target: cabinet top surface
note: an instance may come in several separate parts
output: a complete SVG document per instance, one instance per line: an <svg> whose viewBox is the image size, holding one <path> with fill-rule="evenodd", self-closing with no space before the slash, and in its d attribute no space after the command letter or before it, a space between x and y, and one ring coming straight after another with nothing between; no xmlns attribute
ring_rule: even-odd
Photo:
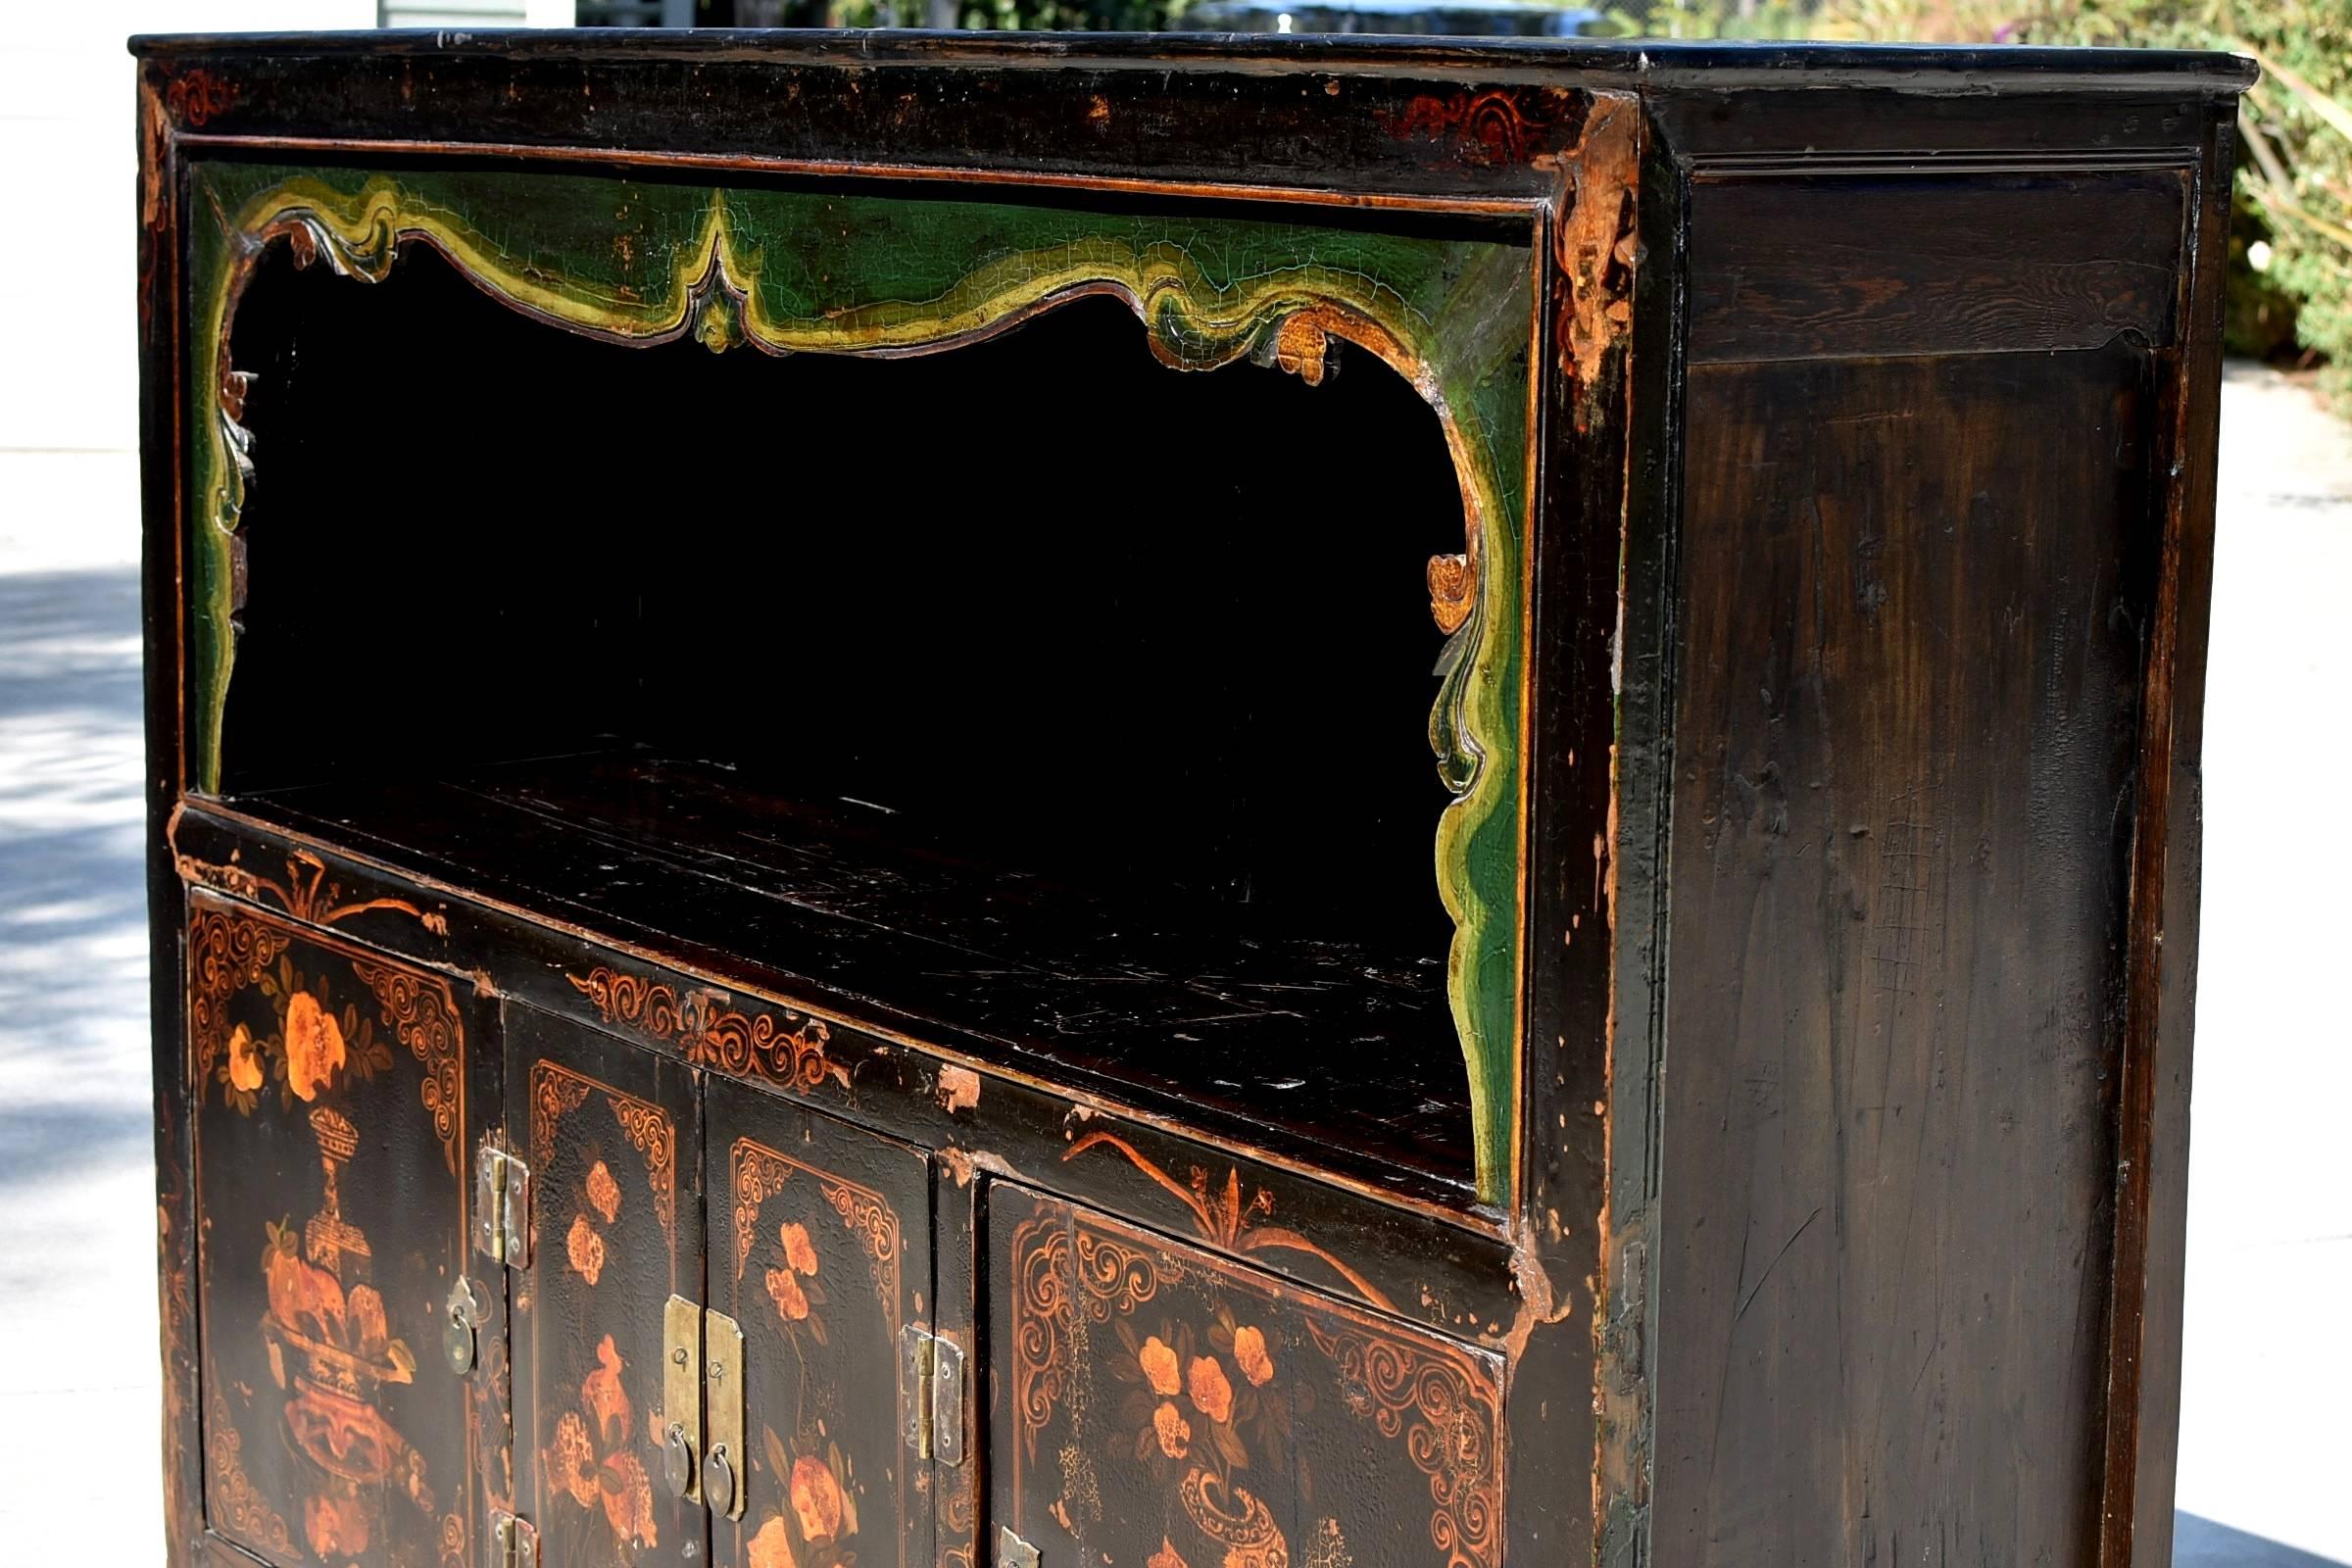
<svg viewBox="0 0 2352 1568"><path fill-rule="evenodd" d="M139 57L481 58L621 62L689 59L710 64L981 67L1007 70L1175 68L1205 72L1490 74L1499 78L1534 75L1672 88L1864 86L1935 94L2090 89L2239 91L2258 74L2252 62L2227 53L2167 50L1879 45L1837 43L1687 43L1560 39L1279 35L1221 33L940 33L871 30L583 28L139 35L128 42Z"/></svg>

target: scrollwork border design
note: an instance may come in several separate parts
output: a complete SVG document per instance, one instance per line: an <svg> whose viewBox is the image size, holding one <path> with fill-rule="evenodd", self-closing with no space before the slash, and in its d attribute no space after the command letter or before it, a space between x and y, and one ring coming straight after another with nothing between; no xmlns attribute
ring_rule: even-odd
<svg viewBox="0 0 2352 1568"><path fill-rule="evenodd" d="M1067 1209L1048 1209L1016 1226L1009 1249L1015 1285L1010 1326L1015 1360L1013 1388L1014 1412L1025 1453L1035 1459L1037 1435L1051 1419L1067 1379L1081 1301L1091 1322L1107 1322L1114 1311L1124 1316L1154 1298L1162 1285L1183 1278L1183 1266L1173 1258L1074 1225ZM1067 1287L1073 1280L1080 1290L1075 1298Z"/></svg>
<svg viewBox="0 0 2352 1568"><path fill-rule="evenodd" d="M896 1210L880 1193L747 1138L737 1138L730 1152L731 1183L735 1236L734 1276L740 1282L756 1238L762 1204L782 1191L794 1174L807 1175L866 1255L875 1288L896 1336L901 1319L903 1247L901 1225Z"/></svg>
<svg viewBox="0 0 2352 1568"><path fill-rule="evenodd" d="M1307 1313L1303 1320L1310 1338L1334 1363L1350 1408L1370 1421L1383 1438L1401 1440L1415 1467L1428 1479L1433 1510L1429 1535L1450 1568L1496 1568L1501 1548L1503 1438L1499 1395L1493 1381L1464 1359L1368 1331L1365 1327Z"/></svg>
<svg viewBox="0 0 2352 1568"><path fill-rule="evenodd" d="M706 991L689 991L682 997L668 984L599 965L586 976L566 975L567 982L587 998L605 1023L619 1023L653 1039L680 1045L690 1065L715 1068L726 1073L812 1090L829 1080L846 1089L850 1083L847 1067L828 1058L830 1029L822 1020L803 1017L792 1027L766 1011L750 1013L722 1008L719 1000Z"/></svg>
<svg viewBox="0 0 2352 1568"><path fill-rule="evenodd" d="M446 1166L454 1174L458 1173L464 1129L463 1075L465 1051L463 1023L447 981L397 965L354 956L350 962L355 975L373 992L385 1020L425 1070L418 1093L444 1150Z"/></svg>

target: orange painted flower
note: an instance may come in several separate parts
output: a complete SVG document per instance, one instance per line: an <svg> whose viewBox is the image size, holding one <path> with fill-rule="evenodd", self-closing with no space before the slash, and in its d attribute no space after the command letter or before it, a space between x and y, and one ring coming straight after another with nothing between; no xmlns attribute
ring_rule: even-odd
<svg viewBox="0 0 2352 1568"><path fill-rule="evenodd" d="M793 1466L790 1485L791 1501L805 1539L812 1544L829 1541L839 1533L843 1522L844 1500L837 1481L829 1467L813 1457L801 1457Z"/></svg>
<svg viewBox="0 0 2352 1568"><path fill-rule="evenodd" d="M635 1540L647 1547L659 1544L649 1476L640 1460L633 1453L621 1452L607 1457L599 1483L607 1517L616 1536L623 1541Z"/></svg>
<svg viewBox="0 0 2352 1568"><path fill-rule="evenodd" d="M1231 1386L1215 1357L1198 1357L1191 1362L1188 1372L1188 1386L1192 1401L1200 1411L1219 1423L1230 1422L1233 1395Z"/></svg>
<svg viewBox="0 0 2352 1568"><path fill-rule="evenodd" d="M586 1179L586 1193L590 1202L608 1225L615 1222L621 1197L620 1189L604 1161L600 1159L594 1163Z"/></svg>
<svg viewBox="0 0 2352 1568"><path fill-rule="evenodd" d="M592 1420L595 1435L606 1447L616 1447L627 1441L633 1425L633 1406L619 1379L626 1362L617 1351L612 1335L605 1335L598 1348L599 1369L590 1373L582 1384L582 1404Z"/></svg>
<svg viewBox="0 0 2352 1568"><path fill-rule="evenodd" d="M1190 1568L1173 1546L1172 1542L1164 1535L1161 1548L1147 1559L1147 1568Z"/></svg>
<svg viewBox="0 0 2352 1568"><path fill-rule="evenodd" d="M1163 1452L1171 1458L1183 1458L1189 1450L1192 1428L1173 1402L1162 1401L1153 1413L1153 1423L1159 1445Z"/></svg>
<svg viewBox="0 0 2352 1568"><path fill-rule="evenodd" d="M314 1101L319 1089L327 1087L346 1060L346 1046L339 1024L309 992L296 992L289 1001L284 1031L288 1069L288 1086L296 1097L306 1102Z"/></svg>
<svg viewBox="0 0 2352 1568"><path fill-rule="evenodd" d="M590 1223L585 1214L576 1214L566 1237L566 1250L570 1266L592 1287L598 1283L605 1257L604 1240Z"/></svg>
<svg viewBox="0 0 2352 1568"><path fill-rule="evenodd" d="M1147 1339L1139 1353L1139 1361L1152 1391L1162 1396L1172 1396L1182 1391L1177 1353L1155 1335Z"/></svg>
<svg viewBox="0 0 2352 1568"><path fill-rule="evenodd" d="M264 1081L263 1067L253 1038L245 1025L237 1024L228 1043L228 1081L235 1090L248 1093L258 1090Z"/></svg>
<svg viewBox="0 0 2352 1568"><path fill-rule="evenodd" d="M600 1489L593 1446L580 1414L567 1410L559 1420L549 1457L549 1467L558 1483L583 1508L593 1506L598 1499Z"/></svg>
<svg viewBox="0 0 2352 1568"><path fill-rule="evenodd" d="M1235 1334L1234 1354L1237 1365L1250 1384L1254 1387L1262 1387L1273 1375L1274 1367L1261 1331L1256 1326L1243 1326Z"/></svg>
<svg viewBox="0 0 2352 1568"><path fill-rule="evenodd" d="M766 1288L782 1318L788 1322L803 1321L809 1315L809 1304L797 1277L788 1269L768 1269L764 1275Z"/></svg>
<svg viewBox="0 0 2352 1568"><path fill-rule="evenodd" d="M747 1568L796 1568L785 1521L780 1515L771 1515L747 1544Z"/></svg>
<svg viewBox="0 0 2352 1568"><path fill-rule="evenodd" d="M790 1266L800 1274L812 1277L818 1272L818 1260L806 1227L796 1222L783 1224L780 1233L785 1255Z"/></svg>

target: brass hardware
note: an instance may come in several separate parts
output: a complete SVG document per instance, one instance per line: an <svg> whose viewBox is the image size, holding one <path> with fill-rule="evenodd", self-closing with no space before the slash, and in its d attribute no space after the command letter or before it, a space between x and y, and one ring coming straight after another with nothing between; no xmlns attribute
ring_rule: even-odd
<svg viewBox="0 0 2352 1568"><path fill-rule="evenodd" d="M476 1353L475 1331L487 1318L487 1308L479 1289L471 1279L461 1275L453 1286L446 1304L447 1319L442 1333L445 1360L454 1374L463 1376L472 1369Z"/></svg>
<svg viewBox="0 0 2352 1568"><path fill-rule="evenodd" d="M1037 1547L1016 1535L1008 1528L1001 1527L997 1559L998 1568L1040 1568L1040 1554Z"/></svg>
<svg viewBox="0 0 2352 1568"><path fill-rule="evenodd" d="M732 1519L742 1519L746 1507L745 1489L740 1483L740 1457L745 1451L744 1336L738 1321L724 1314L712 1310L705 1313L706 1437L708 1451L702 1474L704 1499L712 1510Z"/></svg>
<svg viewBox="0 0 2352 1568"><path fill-rule="evenodd" d="M696 1478L692 1442L681 1422L669 1422L664 1440L662 1463L665 1484L674 1497L691 1499L695 1495Z"/></svg>
<svg viewBox="0 0 2352 1568"><path fill-rule="evenodd" d="M530 1170L522 1160L498 1145L493 1135L484 1139L476 1154L474 1228L474 1248L486 1255L516 1268L528 1267L530 1247L529 1208Z"/></svg>
<svg viewBox="0 0 2352 1568"><path fill-rule="evenodd" d="M708 1504L714 1512L727 1513L732 1518L736 1513L737 1488L729 1450L725 1443L716 1443L712 1446L702 1467L703 1494Z"/></svg>
<svg viewBox="0 0 2352 1568"><path fill-rule="evenodd" d="M919 1456L956 1467L963 1461L963 1417L964 1356L958 1345L910 1324L901 1331L902 1378L901 1403L906 1443Z"/></svg>
<svg viewBox="0 0 2352 1568"><path fill-rule="evenodd" d="M667 1430L663 1455L664 1477L673 1495L697 1502L702 1500L696 1450L703 1429L702 1351L703 1311L698 1303L675 1294L665 1302L663 1336L664 1348L662 1416Z"/></svg>
<svg viewBox="0 0 2352 1568"><path fill-rule="evenodd" d="M536 1530L530 1523L505 1511L494 1511L490 1517L492 1548L490 1558L491 1568L536 1568L539 1560L539 1544Z"/></svg>

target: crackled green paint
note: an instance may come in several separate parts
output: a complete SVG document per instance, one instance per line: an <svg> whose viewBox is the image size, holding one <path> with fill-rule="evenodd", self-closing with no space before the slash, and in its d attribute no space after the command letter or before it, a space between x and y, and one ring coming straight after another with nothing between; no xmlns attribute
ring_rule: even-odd
<svg viewBox="0 0 2352 1568"><path fill-rule="evenodd" d="M766 350L880 355L933 350L997 330L1062 300L1094 292L1124 296L1146 323L1153 353L1184 369L1215 368L1262 347L1298 312L1394 365L1439 413L1461 484L1478 574L1473 612L1449 645L1429 734L1453 801L1439 821L1435 859L1441 896L1457 928L1447 962L1450 1003L1469 1070L1481 1199L1509 1197L1511 1110L1517 1097L1520 793L1529 348L1534 264L1530 247L1488 239L1443 239L1198 214L1098 213L1055 207L689 185L556 172L358 170L203 162L194 169L191 536L188 581L189 773L198 790L219 790L221 717L234 655L232 540L243 500L243 435L223 406L229 328L239 291L271 240L308 245L343 274L380 281L403 242L428 243L512 307L566 328L634 344L692 335L717 349L747 340Z"/></svg>

